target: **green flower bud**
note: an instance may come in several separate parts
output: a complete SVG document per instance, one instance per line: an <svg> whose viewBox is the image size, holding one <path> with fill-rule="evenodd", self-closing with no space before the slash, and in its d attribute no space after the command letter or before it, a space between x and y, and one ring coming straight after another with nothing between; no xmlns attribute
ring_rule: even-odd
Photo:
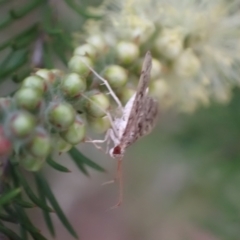
<svg viewBox="0 0 240 240"><path fill-rule="evenodd" d="M158 100L161 107L165 108L169 107L173 104L174 100L171 94L169 87L167 83L164 79L158 79L154 81L152 81L150 82L149 89L149 94L153 97Z"/></svg>
<svg viewBox="0 0 240 240"><path fill-rule="evenodd" d="M47 157L50 152L51 148L51 140L45 129L41 128L38 128L36 131L35 135L33 137L27 147L27 151L33 155L35 157L39 158L43 158Z"/></svg>
<svg viewBox="0 0 240 240"><path fill-rule="evenodd" d="M61 103L53 103L50 107L49 111L48 112L48 117L49 121L56 129L63 130L67 129L74 121L75 117L75 111L71 105L67 103L63 102Z"/></svg>
<svg viewBox="0 0 240 240"><path fill-rule="evenodd" d="M132 88L128 87L125 87L121 89L122 90L118 92L119 99L120 99L123 105L125 105L136 92L137 91Z"/></svg>
<svg viewBox="0 0 240 240"><path fill-rule="evenodd" d="M62 138L58 135L54 135L53 137L52 135L52 141L54 144L55 150L60 153L68 152L72 147L72 145L67 142Z"/></svg>
<svg viewBox="0 0 240 240"><path fill-rule="evenodd" d="M89 37L86 41L93 46L94 46L98 53L101 53L105 51L103 50L105 50L107 46L105 41L103 37L99 35L93 35Z"/></svg>
<svg viewBox="0 0 240 240"><path fill-rule="evenodd" d="M75 49L73 54L76 55L81 56L85 56L91 58L93 61L96 58L97 54L96 50L94 46L89 44L84 44L80 46Z"/></svg>
<svg viewBox="0 0 240 240"><path fill-rule="evenodd" d="M35 127L36 122L34 117L30 113L23 111L18 111L18 112L13 114L10 118L9 124L10 122L10 128L13 136L20 137L18 138L23 138L29 136L32 132Z"/></svg>
<svg viewBox="0 0 240 240"><path fill-rule="evenodd" d="M45 83L47 87L53 85L55 82L57 78L57 77L54 72L54 71L46 69L40 69L35 72L36 75L41 77L43 78Z"/></svg>
<svg viewBox="0 0 240 240"><path fill-rule="evenodd" d="M74 122L67 130L60 133L60 135L64 140L73 145L75 145L79 143L85 138L85 134L86 130L85 125L79 117L77 117Z"/></svg>
<svg viewBox="0 0 240 240"><path fill-rule="evenodd" d="M137 43L142 45L143 44L150 40L151 37L154 33L156 29L156 27L155 23L151 20L146 21L146 19L144 19L144 24L142 25L138 24L139 26L135 26L137 27L131 29L130 37L133 42L137 42Z"/></svg>
<svg viewBox="0 0 240 240"><path fill-rule="evenodd" d="M54 77L59 77L60 78L64 76L64 72L58 69L51 69L51 72L56 76Z"/></svg>
<svg viewBox="0 0 240 240"><path fill-rule="evenodd" d="M90 68L89 70L88 66L92 67L93 66L93 62L92 61L89 57L83 56L74 55L70 60L68 64L70 71L77 73L82 76L87 76L90 72Z"/></svg>
<svg viewBox="0 0 240 240"><path fill-rule="evenodd" d="M161 74L162 70L162 66L161 64L157 59L153 58L152 61L151 77L151 80L154 80L159 78Z"/></svg>
<svg viewBox="0 0 240 240"><path fill-rule="evenodd" d="M97 133L103 133L107 131L111 126L111 124L109 118L106 116L100 118L90 117L88 118L88 122L93 130Z"/></svg>
<svg viewBox="0 0 240 240"><path fill-rule="evenodd" d="M117 57L121 63L126 64L126 65L130 64L134 62L138 59L140 53L139 49L137 45L131 42L127 42L121 41L123 42L119 42L116 47L116 51Z"/></svg>
<svg viewBox="0 0 240 240"><path fill-rule="evenodd" d="M41 97L42 97L40 93L37 89L31 88L21 88L15 93L14 98L17 105L21 107L26 109L27 110L34 110L39 107L39 106L41 102Z"/></svg>
<svg viewBox="0 0 240 240"><path fill-rule="evenodd" d="M88 114L93 117L104 117L102 116L106 115L106 111L109 109L110 105L110 103L108 97L104 94L100 92L93 92L95 93L91 93L91 94L89 97L90 100L86 100L84 106L85 104L85 109Z"/></svg>
<svg viewBox="0 0 240 240"><path fill-rule="evenodd" d="M179 30L181 29L163 29L157 37L156 37L154 45L157 52L162 55L166 58L170 60L172 60L176 58L181 52L183 49L183 33Z"/></svg>
<svg viewBox="0 0 240 240"><path fill-rule="evenodd" d="M58 85L61 81L63 77L65 74L62 70L56 69L52 69L50 70L54 76L54 80L51 81L53 82L49 83L53 85L53 88Z"/></svg>
<svg viewBox="0 0 240 240"><path fill-rule="evenodd" d="M64 92L66 96L71 98L80 95L80 93L84 92L86 88L86 82L85 78L82 77L75 73L72 73L68 75L62 80L61 87L62 91Z"/></svg>
<svg viewBox="0 0 240 240"><path fill-rule="evenodd" d="M125 85L128 79L127 73L125 69L122 67L118 65L109 65L104 72L104 76L109 83L112 88L117 88L121 87Z"/></svg>
<svg viewBox="0 0 240 240"><path fill-rule="evenodd" d="M22 87L25 88L32 88L37 90L41 92L41 93L45 91L46 89L46 83L45 83L43 78L39 76L33 75L31 76L30 76L24 79L22 83Z"/></svg>
<svg viewBox="0 0 240 240"><path fill-rule="evenodd" d="M22 167L28 171L30 171L35 172L40 170L43 166L45 162L45 159L39 158L34 157L29 155L25 155L20 157L20 161L19 162Z"/></svg>
<svg viewBox="0 0 240 240"><path fill-rule="evenodd" d="M185 78L188 77L192 77L196 75L199 71L200 67L200 61L193 52L192 49L188 49L184 51L183 51L175 61L174 64L174 70L176 74L180 76Z"/></svg>
<svg viewBox="0 0 240 240"><path fill-rule="evenodd" d="M150 82L149 89L149 94L153 97L159 100L163 100L164 98L168 97L170 93L168 84L167 83L164 79L157 79L157 80Z"/></svg>

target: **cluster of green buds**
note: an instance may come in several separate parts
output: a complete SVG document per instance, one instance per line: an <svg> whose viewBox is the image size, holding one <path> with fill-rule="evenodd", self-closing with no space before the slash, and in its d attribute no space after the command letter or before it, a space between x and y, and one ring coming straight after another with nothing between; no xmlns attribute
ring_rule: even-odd
<svg viewBox="0 0 240 240"><path fill-rule="evenodd" d="M142 62L148 48L142 48L142 45L138 41L119 40L113 39L116 44L113 49L111 44L106 37L100 34L96 34L88 37L82 45L76 47L73 56L69 62L69 70L81 75L84 74L88 76L89 82L93 82L97 88L101 81L95 81L96 77L88 75L90 71L89 66L99 73L103 78L107 80L109 84L119 98L122 103L125 104L135 92L141 72ZM155 56L152 60L151 81L149 88L152 95L158 99L162 99L158 91L157 90L163 86L161 77L163 73L163 65ZM98 88L102 91L104 89Z"/></svg>
<svg viewBox="0 0 240 240"><path fill-rule="evenodd" d="M89 20L85 24L86 31L83 36L86 44L76 49L75 54L83 54L83 47L95 65L96 56L100 55L101 63L101 69L110 67L108 64L124 68L127 74L127 84L124 80L108 79L114 88L117 84L116 90L123 102L132 94L140 74L138 66L141 59L148 49L152 52L153 60L153 67L149 89L151 94L158 99L162 109L172 107L181 111L192 112L199 106L208 106L211 100L226 104L231 98L231 91L234 86L239 86L239 56L240 44L239 40L240 36L239 30L240 24L238 2L233 0L231 5L226 1L219 0L213 1L195 1L187 0L183 3L176 0L168 2L161 0L136 0L110 1L106 0L99 8L105 17L100 21ZM124 76L123 72L115 67L110 70L104 69L105 79L112 76L119 71L118 76ZM83 39L82 35L76 36L76 40ZM90 50L89 44L95 47L95 51ZM119 83L123 85L117 89ZM86 32L89 37L86 39Z"/></svg>
<svg viewBox="0 0 240 240"><path fill-rule="evenodd" d="M83 60L90 66L96 70L100 75L106 79L124 105L134 93L141 73L142 60L145 55L146 51L151 50L152 54L152 65L149 88L149 94L158 100L160 107L165 108L173 106L177 101L182 89L178 88L173 91L173 88L177 87L175 78L184 86L184 82L197 76L200 66L200 61L190 47L184 47L184 40L179 31L172 29L166 29L156 30L154 32L144 33L144 41L141 35L137 35L127 36L124 38L117 35L111 35L109 38L109 33L97 34L91 34L83 44L76 47L74 54L69 63L69 70L81 74L89 74L89 70ZM146 42L148 38L150 42Z"/></svg>
<svg viewBox="0 0 240 240"><path fill-rule="evenodd" d="M11 159L13 162L21 165L26 169L30 171L38 171L43 165L47 157L51 154L67 152L75 145L84 140L86 128L84 121L76 111L70 101L76 100L86 88L86 80L78 75L74 74L64 75L62 71L56 70L39 69L33 74L24 79L18 91L10 98L0 98L0 156Z"/></svg>

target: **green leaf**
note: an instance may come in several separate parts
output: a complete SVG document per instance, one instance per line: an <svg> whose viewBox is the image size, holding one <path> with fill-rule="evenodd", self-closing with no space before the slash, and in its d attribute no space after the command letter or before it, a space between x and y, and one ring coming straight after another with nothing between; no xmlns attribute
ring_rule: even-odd
<svg viewBox="0 0 240 240"><path fill-rule="evenodd" d="M39 233L39 229L36 228L31 222L24 210L24 209L16 205L14 205L15 213L15 218L16 216L20 224L24 226L28 232L29 231L31 233Z"/></svg>
<svg viewBox="0 0 240 240"><path fill-rule="evenodd" d="M103 168L94 162L92 161L84 155L74 147L69 151L70 156L74 159L75 159L75 161L81 162L98 171L105 172L104 168Z"/></svg>
<svg viewBox="0 0 240 240"><path fill-rule="evenodd" d="M5 42L0 45L0 50L2 50L8 47L8 46L12 46L12 44L13 44L24 38L33 32L37 32L36 31L38 27L38 24L35 24L26 29L21 32L15 36L10 39L6 40ZM0 30L1 28L1 23L0 25Z"/></svg>
<svg viewBox="0 0 240 240"><path fill-rule="evenodd" d="M33 0L28 2L30 3L28 4L23 4L23 7L21 9L15 10L11 10L10 13L13 19L21 18L26 15L39 5L44 3L46 1L42 0Z"/></svg>
<svg viewBox="0 0 240 240"><path fill-rule="evenodd" d="M87 176L89 176L89 174L86 168L85 167L83 162L81 160L80 162L78 156L75 155L74 152L70 152L69 150L68 154L70 155L72 159L75 163L81 172L82 172Z"/></svg>
<svg viewBox="0 0 240 240"><path fill-rule="evenodd" d="M48 43L44 43L43 46L43 59L44 65L45 67L50 69L54 67L53 58L52 60L51 50Z"/></svg>
<svg viewBox="0 0 240 240"><path fill-rule="evenodd" d="M0 218L1 220L13 223L18 223L18 221L12 216L1 213L0 214Z"/></svg>
<svg viewBox="0 0 240 240"><path fill-rule="evenodd" d="M25 29L21 32L12 38L12 43L24 40L27 36L30 36L34 34L35 36L36 32L40 31L39 30L39 23L34 23L34 24Z"/></svg>
<svg viewBox="0 0 240 240"><path fill-rule="evenodd" d="M22 48L26 48L26 47L30 46L31 43L37 38L38 34L38 32L36 31L31 34L27 34L29 35L24 36L24 38L18 40L13 42L12 44L12 48L13 50L17 50Z"/></svg>
<svg viewBox="0 0 240 240"><path fill-rule="evenodd" d="M77 239L78 239L78 237L75 231L67 219L59 205L57 201L48 184L44 178L40 173L36 173L35 175L36 181L38 181L40 185L41 183L42 190L56 212L56 213L63 224L69 232L70 233Z"/></svg>
<svg viewBox="0 0 240 240"><path fill-rule="evenodd" d="M58 38L55 37L55 41L56 43L59 42L60 39L60 43L63 45L60 47L64 47L62 48L67 49L71 51L74 49L72 42L72 38L69 36L71 36L71 32L64 31L64 33L58 36Z"/></svg>
<svg viewBox="0 0 240 240"><path fill-rule="evenodd" d="M31 189L27 183L27 182L23 177L18 171L16 171L18 178L22 185L27 195L32 201L34 203L41 208L47 211L54 211L51 208L44 203L38 198L36 196Z"/></svg>
<svg viewBox="0 0 240 240"><path fill-rule="evenodd" d="M6 235L8 237L10 238L8 239L15 240L26 240L21 238L17 235L17 234L8 228L2 225L0 225L0 233L2 233Z"/></svg>
<svg viewBox="0 0 240 240"><path fill-rule="evenodd" d="M63 29L59 28L51 28L45 27L44 29L46 33L48 33L50 35L58 35L63 34L64 30L63 32Z"/></svg>
<svg viewBox="0 0 240 240"><path fill-rule="evenodd" d="M21 227L27 231L32 235L33 239L39 239L46 240L46 238L41 235L39 229L38 229L32 224L24 210L20 207L16 205L14 205L14 211L11 207L7 206L4 206L4 210L13 217L18 220L19 223ZM26 238L24 238L22 239L26 240ZM21 232L23 231L22 229Z"/></svg>
<svg viewBox="0 0 240 240"><path fill-rule="evenodd" d="M39 233L30 233L33 239L36 240L47 240L44 236Z"/></svg>
<svg viewBox="0 0 240 240"><path fill-rule="evenodd" d="M69 169L61 165L53 160L52 159L51 157L48 157L46 161L50 166L56 170L60 171L61 172L71 172Z"/></svg>
<svg viewBox="0 0 240 240"><path fill-rule="evenodd" d="M33 239L36 240L47 240L44 236L39 233L33 233L35 234L31 233L30 233Z"/></svg>
<svg viewBox="0 0 240 240"><path fill-rule="evenodd" d="M64 64L65 65L67 66L68 65L68 61L65 55L63 50L57 45L60 45L55 43L57 42L53 42L51 46L53 49L55 53Z"/></svg>
<svg viewBox="0 0 240 240"><path fill-rule="evenodd" d="M65 0L66 4L70 7L76 12L82 16L86 18L100 19L104 16L100 15L96 15L91 13L86 10L88 9L83 9L83 7L76 4L74 0Z"/></svg>
<svg viewBox="0 0 240 240"><path fill-rule="evenodd" d="M13 183L13 184L16 188L21 187L20 183L19 182L17 174L16 176L16 171L14 171L14 164L10 162L9 163L9 168L8 166L10 176ZM7 186L10 188L10 185Z"/></svg>
<svg viewBox="0 0 240 240"><path fill-rule="evenodd" d="M21 190L20 188L15 188L17 189L14 189L10 191L9 192L4 194L5 195L0 195L0 206L7 204L16 197L20 194Z"/></svg>
<svg viewBox="0 0 240 240"><path fill-rule="evenodd" d="M16 214L10 206L11 205L4 205L3 208L6 213L11 216L15 218L17 218L16 215Z"/></svg>
<svg viewBox="0 0 240 240"><path fill-rule="evenodd" d="M12 23L13 20L11 16L9 15L8 15L1 21L0 26L0 30Z"/></svg>
<svg viewBox="0 0 240 240"><path fill-rule="evenodd" d="M25 228L21 225L20 228L20 232L22 239L27 240L28 240L28 234Z"/></svg>
<svg viewBox="0 0 240 240"><path fill-rule="evenodd" d="M12 55L12 61L9 61L9 65L5 67L6 68L0 70L0 76L1 78L5 77L10 74L17 70L18 69L22 66L28 61L28 57L29 51L24 49L25 50L19 50L15 52L14 51L14 55ZM4 80L2 79L1 79L0 82Z"/></svg>
<svg viewBox="0 0 240 240"><path fill-rule="evenodd" d="M15 199L17 200L14 200L15 203L24 208L32 208L36 207L36 205L32 203L25 201L19 198Z"/></svg>
<svg viewBox="0 0 240 240"><path fill-rule="evenodd" d="M16 82L14 83L19 83L23 81L28 75L29 77L29 75L31 71L31 70L27 68L28 69L19 69L16 73L15 71L12 75L12 81Z"/></svg>
<svg viewBox="0 0 240 240"><path fill-rule="evenodd" d="M3 68L3 69L7 67L10 63L12 60L15 53L15 52L11 50L10 52L4 59L1 63L1 68Z"/></svg>
<svg viewBox="0 0 240 240"><path fill-rule="evenodd" d="M54 227L52 222L51 217L48 211L42 210L45 221L46 224L49 230L49 231L53 237L55 236L55 232ZM46 202L45 193L43 191L41 181L40 183L39 178L35 177L37 187L38 191L41 201L42 201L46 204L47 204Z"/></svg>

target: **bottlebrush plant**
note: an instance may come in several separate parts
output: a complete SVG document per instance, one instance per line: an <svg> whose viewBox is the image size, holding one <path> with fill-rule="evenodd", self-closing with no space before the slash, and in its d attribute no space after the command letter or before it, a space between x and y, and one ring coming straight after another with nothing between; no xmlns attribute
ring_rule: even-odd
<svg viewBox="0 0 240 240"><path fill-rule="evenodd" d="M61 172L70 171L55 160L58 154L68 154L82 173L88 175L87 166L102 172L103 168L82 154L76 147L88 139L88 128L92 129L99 133L104 133L112 126L106 113L116 107L108 92L96 75L92 73L91 68L107 80L123 105L127 103L136 90L144 55L149 49L153 56L149 94L158 100L160 108L164 110L171 108L177 111L192 113L200 106L209 106L212 100L225 104L230 101L233 88L239 85L240 41L240 10L238 1L216 0L212 1L204 0L199 1L191 0L178 1L150 0L104 1L100 6L92 8L84 7L72 0L65 0L66 5L78 14L82 24L77 31L67 28L53 1L29 0L16 2L1 0L0 5L6 10L0 22L0 31L8 30L13 23L22 27L10 31L13 36L0 43L0 50L3 54L1 62L0 77L2 85L12 81L17 84L17 90L8 93L4 91L0 100L0 232L9 239L27 239L30 234L33 239L46 239L27 215L26 209L37 206L42 209L46 224L53 238L55 234L50 213L55 212L73 237L77 238L77 234L65 216L41 171L42 167L46 164ZM38 192L34 192L26 179L24 169L31 172L34 177ZM9 222L18 224L20 230L17 234L4 223ZM31 19L29 26L25 27L24 18ZM34 16L29 15L35 10Z"/></svg>

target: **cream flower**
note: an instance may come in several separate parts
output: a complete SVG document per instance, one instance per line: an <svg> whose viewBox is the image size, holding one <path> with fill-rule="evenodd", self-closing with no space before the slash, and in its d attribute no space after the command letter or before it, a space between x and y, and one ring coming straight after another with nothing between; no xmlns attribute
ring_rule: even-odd
<svg viewBox="0 0 240 240"><path fill-rule="evenodd" d="M230 101L232 88L239 85L240 81L240 11L237 0L230 1L218 0L211 1L207 0L201 0L197 1L191 0L123 0L119 1L113 0L106 0L101 8L103 13L105 13L105 18L98 22L91 23L91 28L88 22L86 26L89 36L99 34L104 38L109 48L113 49L119 41L125 41L134 42L139 47L141 56L144 56L146 50L151 50L153 57L159 61L162 69L159 77L155 77L155 79L164 79L165 83L164 85L168 90L168 95L172 98L170 102L180 109L188 109L195 110L198 105L208 105L210 99L216 100L222 103ZM163 94L159 92L159 99L162 99Z"/></svg>

